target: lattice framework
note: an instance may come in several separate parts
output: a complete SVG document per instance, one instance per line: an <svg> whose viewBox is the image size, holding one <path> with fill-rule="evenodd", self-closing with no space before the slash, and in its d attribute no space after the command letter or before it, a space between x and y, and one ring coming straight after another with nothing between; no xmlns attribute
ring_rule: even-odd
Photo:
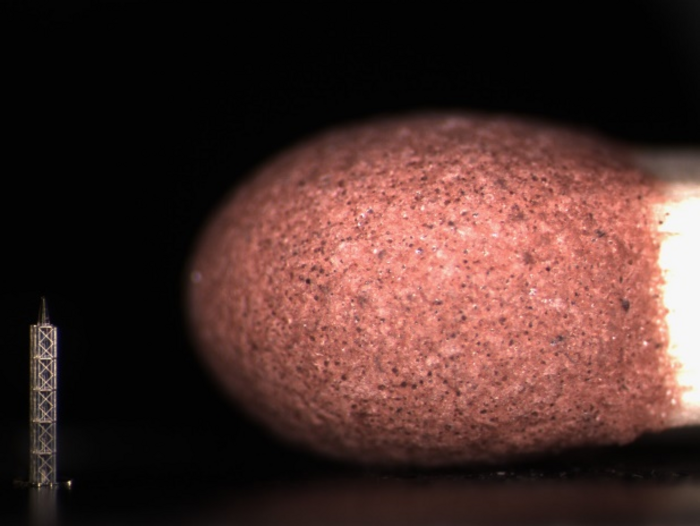
<svg viewBox="0 0 700 526"><path fill-rule="evenodd" d="M39 323L30 327L30 459L30 470L29 483L35 485L56 485L57 473L56 465L57 439L56 425L57 415L57 328L41 318Z"/></svg>

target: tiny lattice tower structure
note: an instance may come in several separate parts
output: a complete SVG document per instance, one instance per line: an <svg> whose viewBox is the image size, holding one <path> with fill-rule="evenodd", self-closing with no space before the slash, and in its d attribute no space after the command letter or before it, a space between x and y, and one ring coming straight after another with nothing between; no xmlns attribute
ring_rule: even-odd
<svg viewBox="0 0 700 526"><path fill-rule="evenodd" d="M57 327L50 323L45 298L42 297L38 322L30 326L30 437L29 484L35 486L52 486L57 484L57 364L58 342Z"/></svg>

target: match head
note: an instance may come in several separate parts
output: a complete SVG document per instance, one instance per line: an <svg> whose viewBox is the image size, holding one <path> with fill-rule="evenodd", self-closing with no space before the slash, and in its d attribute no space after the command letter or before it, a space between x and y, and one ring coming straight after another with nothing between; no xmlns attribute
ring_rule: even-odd
<svg viewBox="0 0 700 526"><path fill-rule="evenodd" d="M664 234L658 224L668 218L666 185L636 167L632 156L618 145L576 131L518 119L457 114L429 114L377 120L329 132L289 150L266 165L224 203L205 230L191 262L188 307L197 347L224 388L238 403L280 435L329 455L362 462L437 465L470 462L496 462L580 446L629 442L644 432L661 430L687 418L673 354L663 294L666 270L659 264Z"/></svg>

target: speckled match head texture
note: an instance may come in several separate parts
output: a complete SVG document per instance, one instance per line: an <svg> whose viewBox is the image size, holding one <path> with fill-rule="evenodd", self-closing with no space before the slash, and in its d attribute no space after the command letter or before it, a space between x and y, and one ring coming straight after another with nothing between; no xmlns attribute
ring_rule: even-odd
<svg viewBox="0 0 700 526"><path fill-rule="evenodd" d="M586 445L627 443L644 432L663 428L673 391L672 368L667 359L664 314L659 297L658 246L651 209L658 191L612 144L577 132L517 119L456 114L425 114L381 119L328 132L280 155L230 196L205 228L190 266L188 306L196 343L215 376L237 402L282 437L335 457L369 463L431 465L504 461Z"/></svg>

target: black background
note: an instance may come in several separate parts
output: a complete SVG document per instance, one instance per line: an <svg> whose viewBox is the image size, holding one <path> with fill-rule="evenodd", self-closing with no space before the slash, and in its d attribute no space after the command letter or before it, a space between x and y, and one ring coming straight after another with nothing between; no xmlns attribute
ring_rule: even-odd
<svg viewBox="0 0 700 526"><path fill-rule="evenodd" d="M185 263L197 233L212 208L240 178L280 149L328 126L381 113L434 108L455 108L533 115L592 129L623 140L652 145L700 144L700 8L696 2L658 1L626 3L562 2L556 4L492 2L457 6L392 4L331 4L306 7L260 3L245 7L137 2L64 2L51 6L29 2L5 2L0 5L2 125L0 340L0 485L26 470L28 326L36 320L40 296L47 296L51 318L60 330L61 469L85 484L102 487L208 480L291 479L312 469L326 473L353 469L323 461L276 442L223 399L196 358L188 338L182 302Z"/></svg>

